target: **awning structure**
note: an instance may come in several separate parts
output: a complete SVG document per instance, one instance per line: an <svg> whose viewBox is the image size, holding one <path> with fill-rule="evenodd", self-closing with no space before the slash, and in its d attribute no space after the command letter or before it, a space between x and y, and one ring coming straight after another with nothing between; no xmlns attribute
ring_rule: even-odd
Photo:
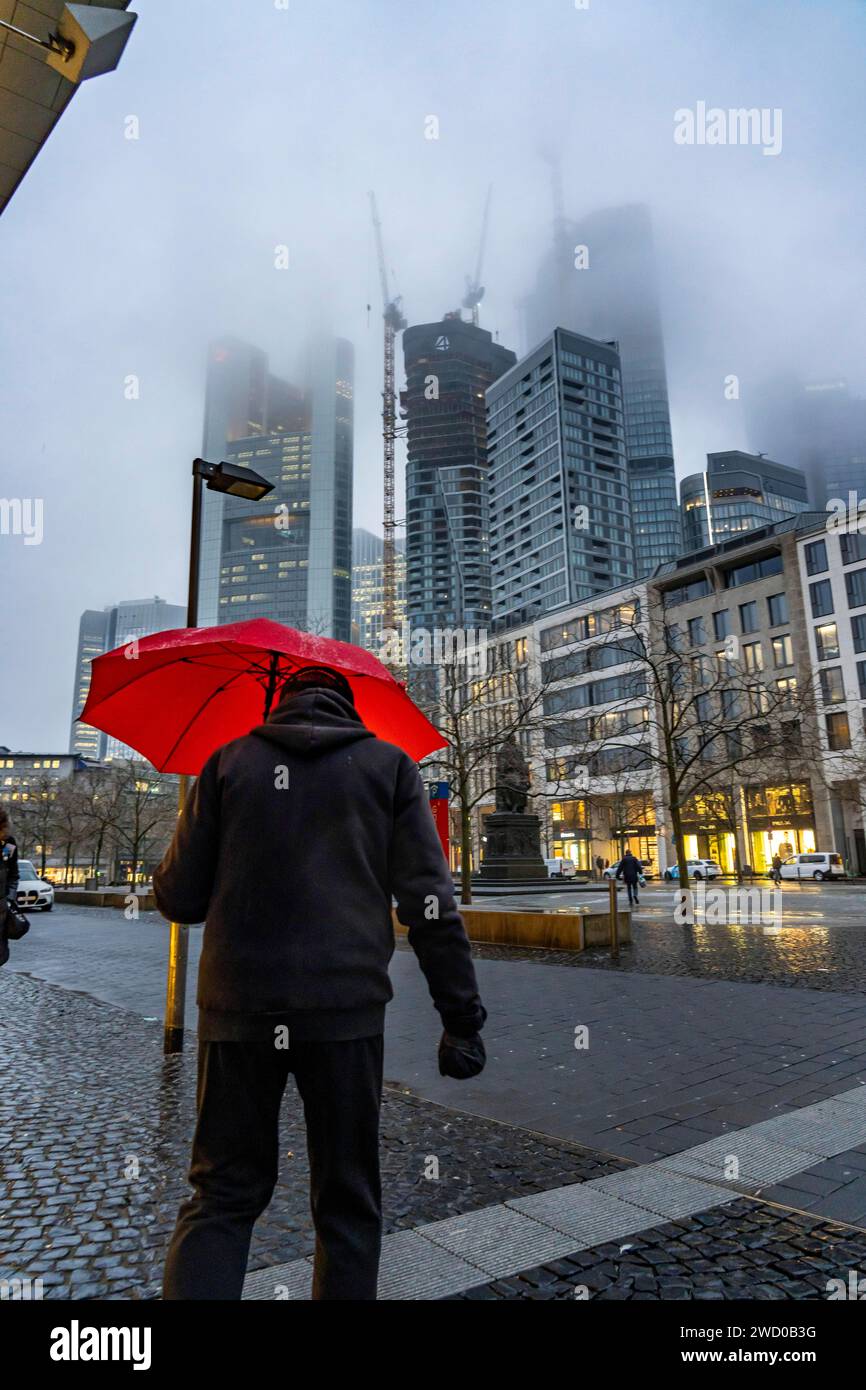
<svg viewBox="0 0 866 1390"><path fill-rule="evenodd" d="M48 64L48 52L0 27L0 215L52 131L60 116L76 92L78 83L62 75ZM58 30L65 7L62 0L0 0L0 18L42 41ZM98 0L98 9L126 11L130 0ZM83 0L83 4L71 6L73 10L89 8L92 0Z"/></svg>

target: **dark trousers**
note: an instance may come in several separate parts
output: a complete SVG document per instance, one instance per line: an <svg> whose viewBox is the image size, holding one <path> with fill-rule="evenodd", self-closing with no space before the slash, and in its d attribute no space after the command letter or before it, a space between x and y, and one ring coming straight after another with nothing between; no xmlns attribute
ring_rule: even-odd
<svg viewBox="0 0 866 1390"><path fill-rule="evenodd" d="M629 904L639 904L638 887L638 882L636 881L625 880L627 889Z"/></svg>
<svg viewBox="0 0 866 1390"><path fill-rule="evenodd" d="M197 1115L190 1174L194 1195L182 1204L166 1258L163 1297L170 1300L240 1300L254 1223L270 1202L278 1175L280 1107L289 1072L293 1073L304 1106L310 1171L310 1199L316 1239L312 1297L321 1300L375 1300L381 1241L381 1194L378 1132L383 1070L383 1036L379 1035L356 1040L295 1042L288 1050L277 1050L271 1041L199 1042Z"/></svg>

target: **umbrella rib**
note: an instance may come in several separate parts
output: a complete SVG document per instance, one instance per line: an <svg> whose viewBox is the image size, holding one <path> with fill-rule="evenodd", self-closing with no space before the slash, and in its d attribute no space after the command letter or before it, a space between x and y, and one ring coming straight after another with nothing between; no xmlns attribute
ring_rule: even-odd
<svg viewBox="0 0 866 1390"><path fill-rule="evenodd" d="M105 701L113 698L124 691L131 685L153 674L162 673L170 666L184 664L194 665L201 669L223 670L227 668L215 665L210 668L207 662L187 655L179 656L171 652L168 659L143 671L137 672L131 675L129 680L114 687L97 701L95 709L99 708ZM234 674L249 674L251 670L256 668L252 665L246 665ZM224 646L226 653L231 656L231 649Z"/></svg>
<svg viewBox="0 0 866 1390"><path fill-rule="evenodd" d="M162 760L163 768L176 751L178 747L189 731L193 723L198 719L209 704L215 697L222 693L241 676L248 674L246 670L236 672L230 679L211 692L190 718L167 753Z"/></svg>

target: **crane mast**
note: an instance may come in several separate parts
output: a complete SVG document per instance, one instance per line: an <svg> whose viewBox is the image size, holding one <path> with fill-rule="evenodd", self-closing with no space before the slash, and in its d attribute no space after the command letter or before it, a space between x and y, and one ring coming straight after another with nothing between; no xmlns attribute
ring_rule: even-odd
<svg viewBox="0 0 866 1390"><path fill-rule="evenodd" d="M377 253L383 304L384 352L383 415L383 490L384 504L383 527L383 631L391 633L396 627L395 466L396 413L395 347L397 334L408 325L403 315L401 296L390 297L381 226L374 192L369 192L369 196Z"/></svg>
<svg viewBox="0 0 866 1390"><path fill-rule="evenodd" d="M463 308L471 310L471 321L477 327L479 323L479 307L485 292L481 279L484 252L486 243L492 188L492 184L488 186L482 221L482 226L475 272L474 277L466 276L466 292L462 302Z"/></svg>

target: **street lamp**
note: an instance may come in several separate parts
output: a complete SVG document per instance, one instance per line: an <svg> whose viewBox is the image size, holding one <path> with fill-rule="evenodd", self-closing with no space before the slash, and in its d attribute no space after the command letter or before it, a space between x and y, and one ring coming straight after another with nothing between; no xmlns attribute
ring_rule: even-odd
<svg viewBox="0 0 866 1390"><path fill-rule="evenodd" d="M202 483L209 490L257 502L273 491L274 485L252 469L227 462L211 463L197 457L192 464L193 487L191 515L187 627L197 626L201 531ZM164 1053L173 1054L183 1050L186 982L188 957L189 929L187 925L171 922L170 934L164 1038ZM187 794L187 776L179 777L178 815L182 814Z"/></svg>
<svg viewBox="0 0 866 1390"><path fill-rule="evenodd" d="M105 6L79 4L65 4L56 30L44 38L11 24L8 20L0 20L0 26L16 37L43 49L47 55L45 61L71 83L76 84L89 78L113 71L117 66L137 18L136 14Z"/></svg>

